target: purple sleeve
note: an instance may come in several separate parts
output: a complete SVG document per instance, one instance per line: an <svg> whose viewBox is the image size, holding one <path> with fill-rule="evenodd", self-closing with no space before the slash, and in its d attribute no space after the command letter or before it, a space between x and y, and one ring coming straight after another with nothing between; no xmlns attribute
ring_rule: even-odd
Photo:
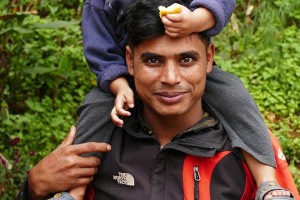
<svg viewBox="0 0 300 200"><path fill-rule="evenodd" d="M213 36L219 34L229 21L232 14L235 8L236 2L235 0L195 0L191 2L190 7L191 10L194 10L199 7L203 7L211 11L214 16L216 20L216 25L212 28L206 31L205 30L205 34L209 36Z"/></svg>
<svg viewBox="0 0 300 200"><path fill-rule="evenodd" d="M91 71L97 76L97 82L100 88L107 92L110 92L109 87L110 82L114 80L118 77L128 75L128 70L124 58L125 55L124 52L125 49L120 46L116 36L115 29L112 25L111 19L107 18L111 15L103 10L104 4L105 1L95 1L100 5L92 5L91 1L87 0L83 8L82 21L82 26L83 44L84 54L89 66Z"/></svg>

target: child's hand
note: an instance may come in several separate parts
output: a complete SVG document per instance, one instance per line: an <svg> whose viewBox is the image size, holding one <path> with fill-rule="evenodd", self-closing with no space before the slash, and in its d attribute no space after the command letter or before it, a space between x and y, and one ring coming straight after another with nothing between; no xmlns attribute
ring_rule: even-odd
<svg viewBox="0 0 300 200"><path fill-rule="evenodd" d="M132 114L128 111L126 111L130 108L133 108L134 106L134 94L131 88L129 87L125 87L116 95L115 104L111 112L111 116L113 123L120 127L122 127L124 122L118 117L121 116L129 116Z"/></svg>
<svg viewBox="0 0 300 200"><path fill-rule="evenodd" d="M185 6L181 6L181 13L171 14L167 14L167 15L162 17L162 23L164 24L165 28L165 33L171 37L178 37L187 35L191 32L192 28L190 24L190 21L193 20L192 17L193 13L187 8Z"/></svg>
<svg viewBox="0 0 300 200"><path fill-rule="evenodd" d="M182 10L181 13L171 14L166 14L168 15L162 17L162 23L164 24L165 28L165 32L168 36L173 37L181 37L185 36L194 32L201 32L207 30L211 28L215 25L215 21L214 17L210 11L204 8L198 8L193 11L193 12L184 6L181 5Z"/></svg>

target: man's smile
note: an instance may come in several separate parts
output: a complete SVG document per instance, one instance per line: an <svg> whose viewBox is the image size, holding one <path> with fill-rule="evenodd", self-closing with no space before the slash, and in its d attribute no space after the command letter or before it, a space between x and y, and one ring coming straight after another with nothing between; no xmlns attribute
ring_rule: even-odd
<svg viewBox="0 0 300 200"><path fill-rule="evenodd" d="M166 104L175 104L179 102L183 99L185 94L187 93L185 92L156 92L155 94L158 99L162 102Z"/></svg>

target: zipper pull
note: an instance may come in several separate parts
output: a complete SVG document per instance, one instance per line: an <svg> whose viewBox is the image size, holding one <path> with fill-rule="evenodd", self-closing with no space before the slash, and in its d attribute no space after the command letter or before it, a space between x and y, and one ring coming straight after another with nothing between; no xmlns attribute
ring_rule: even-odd
<svg viewBox="0 0 300 200"><path fill-rule="evenodd" d="M195 181L198 181L199 182L201 178L200 175L199 170L199 168L200 167L196 166L192 169L194 169L194 177Z"/></svg>
<svg viewBox="0 0 300 200"><path fill-rule="evenodd" d="M200 199L199 192L199 182L201 179L199 171L199 167L198 166L194 166L193 168L194 174L194 198L195 200L199 200Z"/></svg>

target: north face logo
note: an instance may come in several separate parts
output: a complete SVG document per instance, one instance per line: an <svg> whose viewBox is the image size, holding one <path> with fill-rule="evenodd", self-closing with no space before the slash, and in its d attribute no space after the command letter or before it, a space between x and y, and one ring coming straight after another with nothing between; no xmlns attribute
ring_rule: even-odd
<svg viewBox="0 0 300 200"><path fill-rule="evenodd" d="M118 175L114 175L113 178L113 180L117 180L118 185L119 184L131 186L134 186L134 178L131 174L127 173L124 173L118 172Z"/></svg>

